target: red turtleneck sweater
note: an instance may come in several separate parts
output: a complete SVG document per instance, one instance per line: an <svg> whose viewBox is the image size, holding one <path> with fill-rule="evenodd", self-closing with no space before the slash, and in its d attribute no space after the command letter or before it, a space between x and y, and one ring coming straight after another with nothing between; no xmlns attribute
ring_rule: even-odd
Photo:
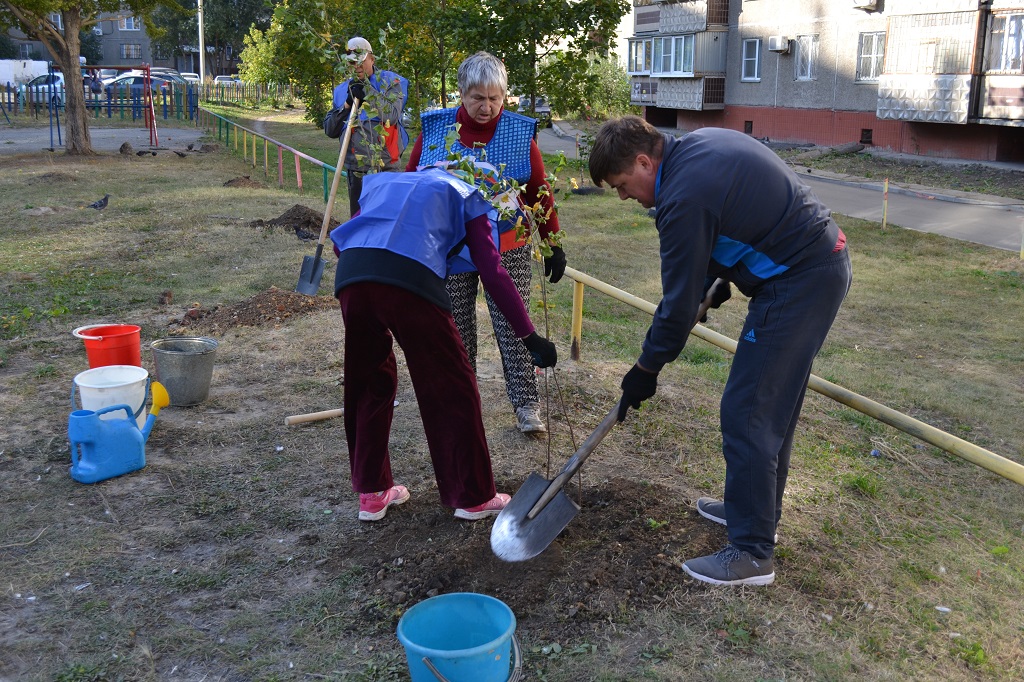
<svg viewBox="0 0 1024 682"><path fill-rule="evenodd" d="M553 211L554 199L545 177L545 170L541 153L535 141L531 140L530 153L531 176L524 188L522 199L525 205L534 205L539 199L546 212L551 212L547 222L539 228L541 237L546 238L549 234L559 231L558 215ZM459 125L459 142L470 149L476 144L486 144L492 139L500 117L504 111L487 123L481 124L472 119L461 105L456 112L456 120ZM423 139L420 133L413 145L406 168L407 171L415 171L421 158ZM526 243L523 241L512 241L508 244L503 237L501 247L502 252ZM538 196L541 187L548 187L548 193L545 197Z"/></svg>

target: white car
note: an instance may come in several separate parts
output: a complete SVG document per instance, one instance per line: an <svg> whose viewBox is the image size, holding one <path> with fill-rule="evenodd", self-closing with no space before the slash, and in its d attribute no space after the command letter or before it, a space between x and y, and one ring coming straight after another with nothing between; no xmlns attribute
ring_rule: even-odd
<svg viewBox="0 0 1024 682"><path fill-rule="evenodd" d="M201 81L198 73L188 72L183 72L179 75L190 83L200 83Z"/></svg>
<svg viewBox="0 0 1024 682"><path fill-rule="evenodd" d="M219 75L214 78L214 84L234 85L238 84L239 81L228 75Z"/></svg>
<svg viewBox="0 0 1024 682"><path fill-rule="evenodd" d="M43 74L32 79L27 83L19 86L18 93L21 106L26 106L28 93L31 92L32 101L37 104L51 102L58 107L62 106L63 102L65 83L64 73L54 72L50 74Z"/></svg>

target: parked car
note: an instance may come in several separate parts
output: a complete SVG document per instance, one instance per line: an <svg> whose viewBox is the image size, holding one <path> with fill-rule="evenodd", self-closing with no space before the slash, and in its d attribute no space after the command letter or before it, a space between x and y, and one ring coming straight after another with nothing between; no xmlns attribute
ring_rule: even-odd
<svg viewBox="0 0 1024 682"><path fill-rule="evenodd" d="M227 85L234 85L238 83L236 79L229 75L219 75L215 77L213 82L216 84Z"/></svg>
<svg viewBox="0 0 1024 682"><path fill-rule="evenodd" d="M543 128L550 127L552 119L551 109L546 99L542 96L536 97L536 103L533 114L530 113L531 107L531 98L527 96L522 96L519 101L518 110L521 114L531 115L538 119L538 127Z"/></svg>
<svg viewBox="0 0 1024 682"><path fill-rule="evenodd" d="M551 109L545 98L539 95L536 99L536 105L534 109L535 113L539 115L544 115L550 118ZM531 98L527 96L520 97L518 111L521 112L529 112L531 109Z"/></svg>
<svg viewBox="0 0 1024 682"><path fill-rule="evenodd" d="M186 82L191 83L200 83L201 81L200 77L198 73L190 72L182 72L180 75Z"/></svg>
<svg viewBox="0 0 1024 682"><path fill-rule="evenodd" d="M140 96L145 83L145 76L137 72L130 72L114 79L105 86L105 92L112 96L120 96L125 93L126 89L130 96ZM179 85L187 85L182 78L179 82L175 80L167 73L162 76L150 76L151 88L154 95L158 95L162 90L166 90L170 84Z"/></svg>
<svg viewBox="0 0 1024 682"><path fill-rule="evenodd" d="M19 102L21 106L27 105L29 92L33 103L49 102L59 107L63 104L65 81L64 74L59 71L38 76L19 86L18 91Z"/></svg>

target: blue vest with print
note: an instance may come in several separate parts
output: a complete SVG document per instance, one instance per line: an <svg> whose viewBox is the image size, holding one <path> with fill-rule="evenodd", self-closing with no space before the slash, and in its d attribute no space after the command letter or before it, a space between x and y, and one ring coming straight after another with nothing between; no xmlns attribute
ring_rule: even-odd
<svg viewBox="0 0 1024 682"><path fill-rule="evenodd" d="M456 124L456 108L448 108L421 113L422 133L422 145L420 165L430 165L438 161L446 160L451 152L463 156L470 155L482 161L486 161L501 170L503 177L513 179L522 185L526 184L531 177L530 148L536 125L535 119L503 110L492 138L485 146L467 147L456 139L451 150L445 149L446 137Z"/></svg>
<svg viewBox="0 0 1024 682"><path fill-rule="evenodd" d="M456 138L450 150L445 147L447 134L456 126L457 108L448 108L421 113L422 145L419 165L425 166L448 159L451 152L460 156L468 155L489 163L499 169L503 178L510 178L524 186L531 178L530 147L536 127L535 119L506 111L501 114L492 139L484 146L467 147ZM464 249L449 265L449 274L455 274L476 270L468 254L468 249ZM493 236L496 247L499 241L498 233L506 232L515 228L514 220L501 219L497 222Z"/></svg>

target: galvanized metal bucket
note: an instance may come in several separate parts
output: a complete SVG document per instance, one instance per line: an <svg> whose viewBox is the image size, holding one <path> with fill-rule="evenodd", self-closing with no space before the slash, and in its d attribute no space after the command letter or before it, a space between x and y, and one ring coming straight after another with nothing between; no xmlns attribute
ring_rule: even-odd
<svg viewBox="0 0 1024 682"><path fill-rule="evenodd" d="M212 379L215 356L218 343L215 339L204 337L175 337L153 341L150 345L153 352L156 376L166 389L172 406L191 406L199 404L207 399Z"/></svg>

